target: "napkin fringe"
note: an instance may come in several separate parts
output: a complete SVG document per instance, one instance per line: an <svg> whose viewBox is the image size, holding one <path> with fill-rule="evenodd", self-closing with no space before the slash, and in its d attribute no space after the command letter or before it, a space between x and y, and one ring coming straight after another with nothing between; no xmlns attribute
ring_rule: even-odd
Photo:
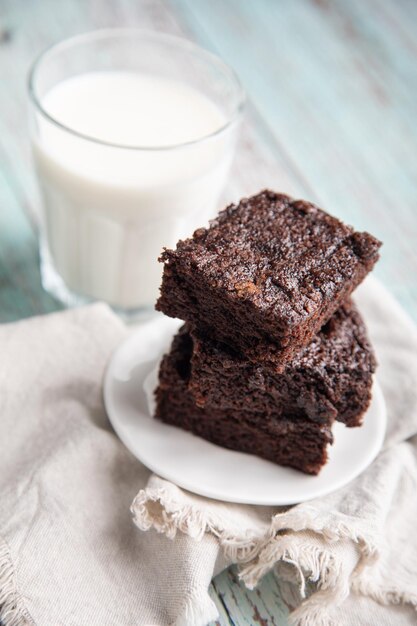
<svg viewBox="0 0 417 626"><path fill-rule="evenodd" d="M267 572L275 568L280 586L281 596L290 610L289 623L293 626L331 626L338 623L332 617L335 611L350 594L351 580L358 577L364 568L378 559L379 551L368 527L364 526L357 528L349 527L342 517L337 521L318 515L314 507L303 506L294 508L284 513L274 516L271 525L275 536L260 550L255 562L249 563L241 569L240 577L248 588L253 589ZM358 546L360 554L357 564L350 564L334 549L335 545L347 541L352 542ZM326 548L321 543L324 539L333 548ZM353 577L346 570L352 567L354 568ZM315 592L311 595L312 585L315 585Z"/></svg>
<svg viewBox="0 0 417 626"><path fill-rule="evenodd" d="M276 536L260 553L256 564L250 564L243 569L240 576L248 588L253 589L264 574L278 564L285 564L293 567L286 571L286 583L291 583L287 588L291 592L288 601L283 587L281 591L282 598L289 608L293 609L294 601L293 589L296 585L300 600L304 602L289 616L289 623L295 626L330 626L332 609L342 603L349 594L348 577L343 576L344 562L331 551L315 546L303 544L294 544L294 536ZM317 591L307 599L309 583L317 584Z"/></svg>
<svg viewBox="0 0 417 626"><path fill-rule="evenodd" d="M34 626L34 622L30 617L24 605L23 600L16 588L15 573L9 549L7 544L4 539L0 537L0 621L6 626Z"/></svg>
<svg viewBox="0 0 417 626"><path fill-rule="evenodd" d="M267 572L282 565L292 566L286 570L287 589L291 590L292 598L288 597L288 606L294 609L294 586L302 603L290 614L290 623L295 626L330 626L334 623L331 616L333 612L349 595L351 576L343 573L350 566L334 551L316 543L322 539L332 544L345 541L352 541L358 546L360 557L354 568L353 579L357 581L364 567L374 562L378 557L378 548L368 527L351 528L342 517L336 522L318 515L314 507L305 506L299 511L296 507L272 518L270 528L261 534L239 537L219 526L219 521L195 506L178 502L174 495L163 487L157 488L148 487L138 493L131 506L134 522L143 532L152 528L174 540L178 530L197 540L201 540L207 531L218 538L225 557L240 565L240 577L249 589L253 589ZM385 597L385 602L390 604L390 597L376 586L372 594L369 587L367 594L362 586L362 593L375 598ZM197 613L183 622L199 624L198 611L191 602L188 611ZM312 533L310 540L299 537L306 533ZM316 592L310 596L311 584L316 585ZM182 626L182 617L174 626ZM282 593L284 602L287 594Z"/></svg>
<svg viewBox="0 0 417 626"><path fill-rule="evenodd" d="M283 562L293 566L298 575L299 591L302 598L306 598L306 582L319 582L321 588L326 589L330 587L336 587L343 567L342 562L338 560L331 551L309 545L294 545L292 535L275 537L260 553L256 563L250 563L241 570L240 577L249 589L253 589L262 577L278 563Z"/></svg>
<svg viewBox="0 0 417 626"><path fill-rule="evenodd" d="M375 529L371 528L369 524L365 524L358 520L352 526L352 522L348 523L343 515L334 512L325 514L312 506L304 505L298 505L283 513L274 515L271 524L276 536L284 536L290 528L292 533L305 532L313 532L323 538L330 543L346 539L351 541L360 546L361 556L366 560L366 565L377 560L379 555L378 544L375 538Z"/></svg>
<svg viewBox="0 0 417 626"><path fill-rule="evenodd" d="M207 590L198 593L194 592L188 599L179 615L172 626L188 626L191 624L194 626L205 626L210 621L215 621L218 617L218 610L214 602L207 593Z"/></svg>
<svg viewBox="0 0 417 626"><path fill-rule="evenodd" d="M131 510L134 522L139 529L146 531L152 528L171 539L175 538L177 530L199 541L203 538L204 534L209 532L217 537L224 553L225 557L235 562L246 562L255 558L261 545L264 545L265 535L249 535L245 537L239 537L220 529L216 521L192 505L179 504L162 488L154 489L148 488L139 492L132 503Z"/></svg>

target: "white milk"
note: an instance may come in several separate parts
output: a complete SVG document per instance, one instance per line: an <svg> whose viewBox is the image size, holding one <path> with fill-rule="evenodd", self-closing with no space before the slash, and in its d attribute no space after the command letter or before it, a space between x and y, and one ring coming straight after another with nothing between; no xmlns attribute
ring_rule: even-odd
<svg viewBox="0 0 417 626"><path fill-rule="evenodd" d="M149 75L130 72L94 72L73 77L58 84L49 91L42 100L44 110L66 127L99 141L87 140L38 116L38 138L34 147L35 160L43 193L46 236L55 269L71 291L91 298L103 300L124 310L154 305L161 277L161 265L156 260L164 246L173 246L178 239L189 235L212 216L230 164L233 146L232 133L222 133L204 141L180 148L172 146L201 139L220 129L226 121L220 109L204 95L185 83ZM149 150L161 146L173 148L164 150ZM132 148L109 146L100 141ZM148 150L133 149L144 145Z"/></svg>

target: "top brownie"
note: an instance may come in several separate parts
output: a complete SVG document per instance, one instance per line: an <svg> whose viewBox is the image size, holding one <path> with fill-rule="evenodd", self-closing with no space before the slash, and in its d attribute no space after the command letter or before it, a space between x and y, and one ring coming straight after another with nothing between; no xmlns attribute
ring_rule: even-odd
<svg viewBox="0 0 417 626"><path fill-rule="evenodd" d="M165 263L160 297L155 307L167 315L187 321L220 342L226 343L254 362L267 361L281 372L287 362L308 343L373 267L379 256L380 242L369 234L357 232L309 202L269 191L264 191L255 196L241 200L238 205L230 205L206 228L197 229L189 240L179 241L175 250L165 250L159 259Z"/></svg>

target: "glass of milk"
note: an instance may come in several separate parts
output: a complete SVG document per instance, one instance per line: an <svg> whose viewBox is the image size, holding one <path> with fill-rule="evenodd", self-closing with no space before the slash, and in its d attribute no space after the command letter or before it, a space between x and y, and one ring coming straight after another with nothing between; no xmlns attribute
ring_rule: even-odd
<svg viewBox="0 0 417 626"><path fill-rule="evenodd" d="M41 274L44 288L69 306L102 299L127 316L154 305L161 279L161 265L157 260L164 246L173 247L178 239L188 236L216 213L218 200L229 171L244 103L244 92L234 72L214 55L185 40L169 35L131 29L109 29L78 36L53 46L41 55L32 68L29 83L33 153L43 201L41 225Z"/></svg>

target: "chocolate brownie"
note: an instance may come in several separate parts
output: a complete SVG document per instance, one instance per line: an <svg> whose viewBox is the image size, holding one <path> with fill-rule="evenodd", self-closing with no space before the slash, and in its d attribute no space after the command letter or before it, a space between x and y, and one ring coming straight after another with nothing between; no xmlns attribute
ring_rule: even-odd
<svg viewBox="0 0 417 626"><path fill-rule="evenodd" d="M192 372L189 381L189 387L198 406L213 409L264 412L269 415L290 419L296 417L329 424L335 419L349 426L361 426L363 415L369 405L371 397L372 379L376 363L372 348L368 340L364 323L354 304L349 300L334 314L330 320L311 341L286 367L283 373L278 373L264 364L255 364L242 357L228 347L203 336L195 331L191 331L193 349L191 362Z"/></svg>
<svg viewBox="0 0 417 626"><path fill-rule="evenodd" d="M327 459L327 445L333 441L332 432L327 425L319 424L307 419L276 419L262 413L202 408L197 407L188 386L191 367L192 341L189 334L183 328L174 338L170 353L164 357L161 363L159 375L159 385L156 391L156 408L155 417L166 423L188 430L214 443L230 449L253 454L282 465L289 466L309 474L318 474Z"/></svg>
<svg viewBox="0 0 417 626"><path fill-rule="evenodd" d="M356 232L311 203L269 191L264 191L223 210L207 229L202 227L189 239L178 242L175 250L165 250L159 259L165 264L161 292L156 308L168 315L190 322L207 335L230 346L254 362L265 361L271 363L277 371L282 371L289 360L309 342L372 268L378 258L379 241L367 233Z"/></svg>

